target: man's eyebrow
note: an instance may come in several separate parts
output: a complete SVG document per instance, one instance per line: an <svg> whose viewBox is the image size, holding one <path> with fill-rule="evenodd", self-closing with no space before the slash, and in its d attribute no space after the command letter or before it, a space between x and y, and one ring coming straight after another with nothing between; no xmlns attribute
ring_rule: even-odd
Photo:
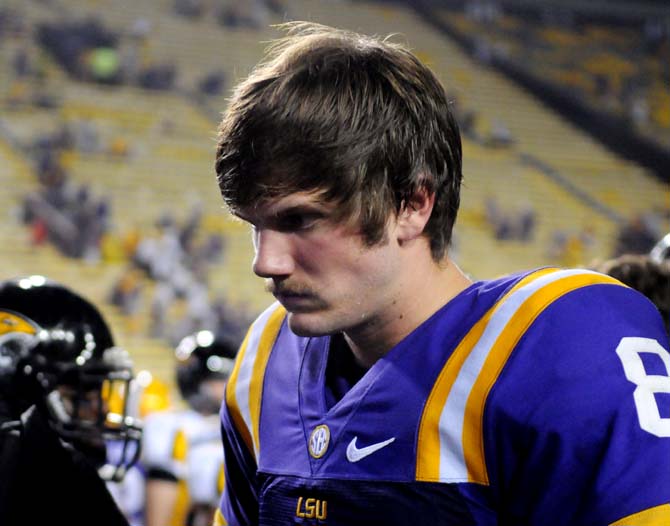
<svg viewBox="0 0 670 526"><path fill-rule="evenodd" d="M329 215L329 211L318 204L306 203L298 203L294 205L289 205L283 208L279 208L264 218L265 220L274 220L281 219L285 217L297 214L306 214L319 217L325 217ZM240 220L254 225L258 220L263 218L255 217L253 213L248 215L239 210L231 211L231 213L234 217Z"/></svg>
<svg viewBox="0 0 670 526"><path fill-rule="evenodd" d="M290 205L285 208L282 208L274 212L271 217L279 218L296 214L305 214L323 216L327 215L327 211L317 204L310 204L300 203L302 204Z"/></svg>

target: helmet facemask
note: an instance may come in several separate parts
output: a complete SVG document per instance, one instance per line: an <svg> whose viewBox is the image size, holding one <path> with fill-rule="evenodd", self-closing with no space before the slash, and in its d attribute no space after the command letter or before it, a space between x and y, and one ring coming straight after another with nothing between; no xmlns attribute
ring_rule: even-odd
<svg viewBox="0 0 670 526"><path fill-rule="evenodd" d="M73 444L77 450L82 451L91 462L95 464L104 479L119 481L139 456L142 429L138 413L139 388L134 379L130 368L110 368L108 364L98 364L62 372L57 382L50 383L44 398L51 425L62 439ZM105 351L104 355L126 353L116 347ZM111 442L114 450L108 451Z"/></svg>
<svg viewBox="0 0 670 526"><path fill-rule="evenodd" d="M120 480L128 467L137 459L140 449L141 423L138 417L139 393L133 380L132 363L127 352L115 346L111 330L95 305L66 287L41 276L30 276L0 282L0 390L8 401L3 409L15 422L31 407L37 407L61 439L80 451L99 468L103 478ZM106 453L111 449L116 450L112 456Z"/></svg>

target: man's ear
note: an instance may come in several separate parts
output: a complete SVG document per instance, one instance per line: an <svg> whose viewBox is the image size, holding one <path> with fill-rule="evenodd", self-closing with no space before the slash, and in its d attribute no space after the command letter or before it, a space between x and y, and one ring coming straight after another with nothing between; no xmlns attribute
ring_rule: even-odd
<svg viewBox="0 0 670 526"><path fill-rule="evenodd" d="M435 200L435 192L429 192L425 187L420 187L409 199L405 201L398 215L397 226L397 238L399 242L406 242L418 238L423 232L432 212Z"/></svg>

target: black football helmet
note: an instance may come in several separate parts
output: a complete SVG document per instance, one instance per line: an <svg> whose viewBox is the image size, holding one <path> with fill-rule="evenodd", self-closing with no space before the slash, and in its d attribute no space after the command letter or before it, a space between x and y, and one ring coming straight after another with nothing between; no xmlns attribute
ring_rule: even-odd
<svg viewBox="0 0 670 526"><path fill-rule="evenodd" d="M51 426L62 439L80 450L102 450L104 459L105 444L112 442L121 443L124 454L118 456L113 466L100 461L100 473L105 479L120 480L128 467L136 460L140 449L141 425L132 408L139 395L133 383L132 363L127 352L115 346L110 330L96 307L66 287L40 276L32 276L0 282L0 399L9 418L18 420L29 407L36 406L45 414Z"/></svg>
<svg viewBox="0 0 670 526"><path fill-rule="evenodd" d="M203 384L208 380L227 380L232 371L237 350L237 344L229 340L216 335L210 331L204 330L187 336L182 339L176 348L176 377L181 396L194 410L202 413L209 414L218 412L221 402L204 388Z"/></svg>

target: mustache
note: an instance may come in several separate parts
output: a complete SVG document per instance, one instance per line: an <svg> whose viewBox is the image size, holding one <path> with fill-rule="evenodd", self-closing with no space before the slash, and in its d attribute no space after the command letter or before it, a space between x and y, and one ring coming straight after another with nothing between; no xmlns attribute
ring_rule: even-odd
<svg viewBox="0 0 670 526"><path fill-rule="evenodd" d="M315 292L309 287L305 285L280 282L276 282L272 280L267 280L265 284L265 290L274 295L280 294L283 295L293 295L306 296L315 295Z"/></svg>

